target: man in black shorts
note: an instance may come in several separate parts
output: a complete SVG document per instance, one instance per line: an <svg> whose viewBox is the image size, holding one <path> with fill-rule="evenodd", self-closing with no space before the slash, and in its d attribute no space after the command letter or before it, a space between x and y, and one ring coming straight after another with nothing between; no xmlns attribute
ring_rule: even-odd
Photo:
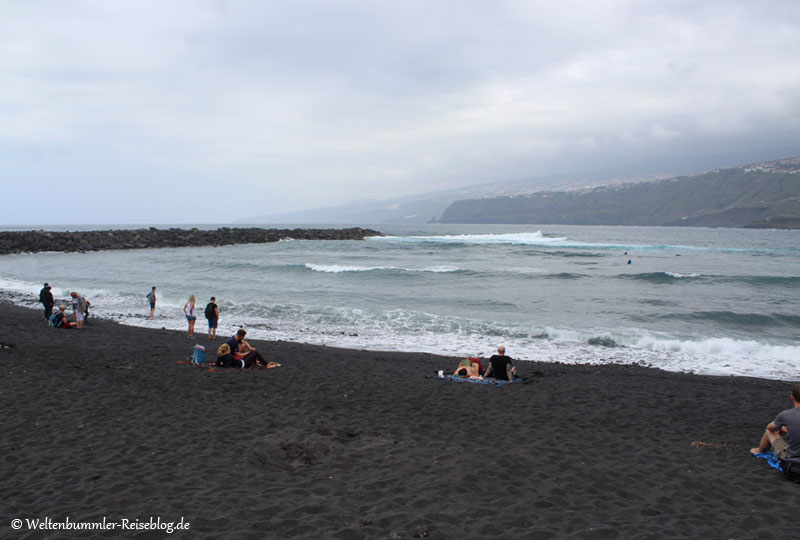
<svg viewBox="0 0 800 540"><path fill-rule="evenodd" d="M513 382L516 375L516 368L513 364L511 357L505 355L505 348L501 345L497 351L498 354L492 356L489 360L489 364L483 376L484 378L489 377L493 377L498 380L508 380L509 383Z"/></svg>

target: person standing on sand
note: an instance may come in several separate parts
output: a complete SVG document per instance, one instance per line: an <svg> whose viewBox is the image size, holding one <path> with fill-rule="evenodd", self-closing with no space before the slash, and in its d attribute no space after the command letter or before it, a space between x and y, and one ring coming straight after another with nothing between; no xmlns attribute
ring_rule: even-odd
<svg viewBox="0 0 800 540"><path fill-rule="evenodd" d="M192 294L183 308L188 324L188 337L193 339L194 335L194 330L196 319L195 305L196 303L196 297Z"/></svg>
<svg viewBox="0 0 800 540"><path fill-rule="evenodd" d="M150 292L146 296L150 304L150 313L149 318L152 319L154 318L154 314L156 303L156 286L153 286Z"/></svg>
<svg viewBox="0 0 800 540"><path fill-rule="evenodd" d="M77 292L74 291L69 294L72 298L73 313L75 321L75 328L82 329L86 310L84 300Z"/></svg>
<svg viewBox="0 0 800 540"><path fill-rule="evenodd" d="M502 380L507 379L509 383L512 383L514 378L516 375L516 369L513 364L513 359L505 355L505 348L501 345L497 351L498 354L494 355L489 359L489 363L483 377L486 378L491 376L498 380Z"/></svg>
<svg viewBox="0 0 800 540"><path fill-rule="evenodd" d="M758 446L750 450L753 454L767 452L770 448L780 460L786 460L797 463L796 467L800 467L800 384L795 384L791 394L792 408L780 412L772 422L768 424Z"/></svg>
<svg viewBox="0 0 800 540"><path fill-rule="evenodd" d="M40 303L42 303L44 307L44 317L48 322L53 311L54 303L54 299L51 290L51 288L48 283L44 283L44 285L40 292L39 299Z"/></svg>
<svg viewBox="0 0 800 540"><path fill-rule="evenodd" d="M209 340L215 340L219 315L219 309L215 297L212 296L205 309L205 316L208 321L209 335Z"/></svg>

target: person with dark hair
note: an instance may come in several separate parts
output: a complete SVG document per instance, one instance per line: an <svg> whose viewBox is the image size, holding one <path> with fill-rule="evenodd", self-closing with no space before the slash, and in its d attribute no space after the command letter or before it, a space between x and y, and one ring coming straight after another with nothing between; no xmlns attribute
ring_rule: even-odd
<svg viewBox="0 0 800 540"><path fill-rule="evenodd" d="M240 328L235 335L230 338L222 345L218 349L218 365L219 363L220 353L227 354L238 362L227 367L241 367L245 368L260 367L276 367L280 365L273 362L267 362L264 357L244 340L246 333L246 329ZM225 358L224 363L230 363L230 358ZM241 366L236 364L241 361ZM227 353L222 351L227 350Z"/></svg>
<svg viewBox="0 0 800 540"><path fill-rule="evenodd" d="M48 322L51 317L54 305L54 299L51 290L51 288L48 283L44 283L44 285L40 292L39 299L40 303L42 303L44 307L44 317Z"/></svg>
<svg viewBox="0 0 800 540"><path fill-rule="evenodd" d="M219 314L219 308L216 303L216 299L212 296L209 303L207 305L204 312L205 316L208 321L209 337L210 340L215 340L217 330Z"/></svg>
<svg viewBox="0 0 800 540"><path fill-rule="evenodd" d="M749 450L754 454L767 452L771 448L775 455L782 460L787 460L800 467L800 384L796 384L792 389L791 398L794 407L780 412L770 424L768 424L758 446Z"/></svg>
<svg viewBox="0 0 800 540"><path fill-rule="evenodd" d="M149 302L150 306L150 311L149 318L152 319L154 318L154 313L156 305L156 286L153 286L150 292L146 296Z"/></svg>
<svg viewBox="0 0 800 540"><path fill-rule="evenodd" d="M484 378L493 377L498 380L507 380L510 384L516 375L516 368L513 364L513 359L510 357L505 355L505 348L501 345L497 351L498 354L492 356L489 360L488 366L483 376Z"/></svg>
<svg viewBox="0 0 800 540"><path fill-rule="evenodd" d="M477 379L480 378L482 365L479 357L468 357L461 361L453 376L466 377Z"/></svg>
<svg viewBox="0 0 800 540"><path fill-rule="evenodd" d="M250 346L244 339L247 332L244 328L240 328L237 333L226 340L226 342L229 346L232 352L235 353L245 354L255 349Z"/></svg>

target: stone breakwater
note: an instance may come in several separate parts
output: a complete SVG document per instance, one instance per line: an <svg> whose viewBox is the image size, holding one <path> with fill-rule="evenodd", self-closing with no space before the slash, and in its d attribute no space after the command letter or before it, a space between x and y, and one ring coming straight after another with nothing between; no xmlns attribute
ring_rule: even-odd
<svg viewBox="0 0 800 540"><path fill-rule="evenodd" d="M380 232L369 229L356 228L334 229L287 229L231 228L225 227L213 230L171 228L167 229L151 228L145 229L62 232L38 230L34 231L0 231L0 255L48 251L67 252L80 252L110 250L180 247L219 246L237 244L276 242L283 239L306 240L361 240L370 236L381 236Z"/></svg>

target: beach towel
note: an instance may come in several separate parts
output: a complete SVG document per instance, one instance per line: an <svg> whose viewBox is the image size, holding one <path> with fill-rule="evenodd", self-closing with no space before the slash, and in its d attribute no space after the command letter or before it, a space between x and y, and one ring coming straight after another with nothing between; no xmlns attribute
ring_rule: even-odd
<svg viewBox="0 0 800 540"><path fill-rule="evenodd" d="M778 457L772 452L765 453L760 453L752 454L757 458L766 459L768 463L771 467L775 468L780 471L784 471L781 467L780 461Z"/></svg>
<svg viewBox="0 0 800 540"><path fill-rule="evenodd" d="M511 384L506 380L499 380L491 378L485 379L473 379L466 377L460 377L451 375L447 375L439 379L460 382L465 382L477 384L481 384L495 386L501 386ZM515 378L513 383L519 383L524 382L519 378Z"/></svg>

